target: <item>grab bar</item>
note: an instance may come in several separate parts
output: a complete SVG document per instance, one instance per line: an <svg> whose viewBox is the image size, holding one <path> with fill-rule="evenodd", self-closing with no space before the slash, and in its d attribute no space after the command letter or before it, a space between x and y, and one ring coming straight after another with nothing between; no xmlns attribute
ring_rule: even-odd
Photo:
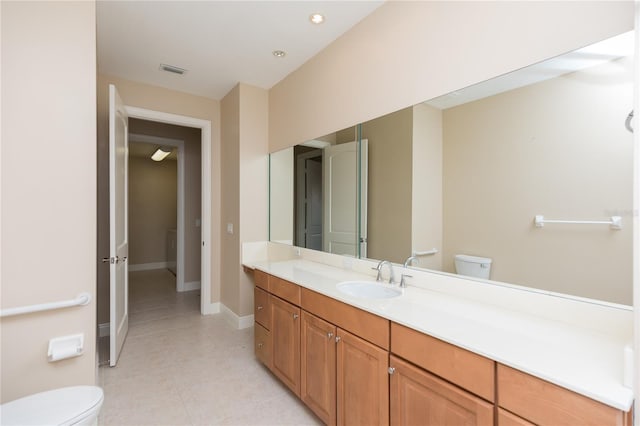
<svg viewBox="0 0 640 426"><path fill-rule="evenodd" d="M13 308L9 308L0 310L0 317L6 317L18 315L58 309L77 306L85 305L89 304L91 300L91 296L89 293L83 292L74 299L56 302L46 303Z"/></svg>
<svg viewBox="0 0 640 426"><path fill-rule="evenodd" d="M548 223L553 224L605 224L610 225L611 229L616 230L622 229L622 218L619 216L611 216L609 221L580 221L558 220L553 220L545 219L543 215L536 215L534 221L536 227L544 227L544 225Z"/></svg>
<svg viewBox="0 0 640 426"><path fill-rule="evenodd" d="M415 251L413 252L413 256L419 256L434 255L438 253L438 249L434 248L433 249L426 251Z"/></svg>

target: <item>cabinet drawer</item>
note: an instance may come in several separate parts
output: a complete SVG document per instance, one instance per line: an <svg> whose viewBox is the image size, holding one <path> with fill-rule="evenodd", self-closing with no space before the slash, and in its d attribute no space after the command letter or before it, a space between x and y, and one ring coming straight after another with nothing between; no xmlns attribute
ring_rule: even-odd
<svg viewBox="0 0 640 426"><path fill-rule="evenodd" d="M489 401L494 401L495 389L494 379L495 371L495 365L494 361L409 328L395 323L391 323L391 352L467 390Z"/></svg>
<svg viewBox="0 0 640 426"><path fill-rule="evenodd" d="M266 291L270 290L269 289L268 284L268 279L269 275L266 273L262 271L256 269L254 272L254 280L255 286L263 289Z"/></svg>
<svg viewBox="0 0 640 426"><path fill-rule="evenodd" d="M260 288L256 287L254 290L254 311L255 321L261 325L268 330L270 330L270 313L269 294L265 291Z"/></svg>
<svg viewBox="0 0 640 426"><path fill-rule="evenodd" d="M501 408L498 408L498 421L497 426L535 426L534 424Z"/></svg>
<svg viewBox="0 0 640 426"><path fill-rule="evenodd" d="M273 294L295 305L300 306L300 288L298 285L276 277L274 276L269 276L269 291Z"/></svg>
<svg viewBox="0 0 640 426"><path fill-rule="evenodd" d="M376 315L370 313L304 288L302 288L302 308L325 320L366 340L386 350L389 350L389 321Z"/></svg>
<svg viewBox="0 0 640 426"><path fill-rule="evenodd" d="M631 425L631 412L626 413L593 400L566 389L506 366L498 364L498 405L534 423L542 426L549 425L617 425L622 426Z"/></svg>
<svg viewBox="0 0 640 426"><path fill-rule="evenodd" d="M254 331L254 344L255 354L258 360L270 369L272 368L272 350L271 337L270 332L259 324L255 324Z"/></svg>

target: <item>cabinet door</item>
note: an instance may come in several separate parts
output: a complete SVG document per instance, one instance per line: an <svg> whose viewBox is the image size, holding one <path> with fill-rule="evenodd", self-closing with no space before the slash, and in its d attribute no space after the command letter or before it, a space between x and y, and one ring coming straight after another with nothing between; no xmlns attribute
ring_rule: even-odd
<svg viewBox="0 0 640 426"><path fill-rule="evenodd" d="M329 323L307 312L302 311L301 336L301 398L314 413L327 425L336 425L336 344L335 339L336 327Z"/></svg>
<svg viewBox="0 0 640 426"><path fill-rule="evenodd" d="M388 352L343 330L337 329L337 425L389 425L389 395Z"/></svg>
<svg viewBox="0 0 640 426"><path fill-rule="evenodd" d="M493 425L493 405L443 380L392 355L390 365L392 370L390 391L391 417L391 425L425 425L452 426Z"/></svg>
<svg viewBox="0 0 640 426"><path fill-rule="evenodd" d="M273 353L272 360L272 372L299 397L300 394L300 309L293 305L276 297L272 296L270 299L271 309L271 327L272 349Z"/></svg>

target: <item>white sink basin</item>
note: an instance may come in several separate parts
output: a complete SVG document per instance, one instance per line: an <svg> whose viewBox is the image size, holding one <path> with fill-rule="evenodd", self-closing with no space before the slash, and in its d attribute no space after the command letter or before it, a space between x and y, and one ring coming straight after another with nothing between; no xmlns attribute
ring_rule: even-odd
<svg viewBox="0 0 640 426"><path fill-rule="evenodd" d="M342 292L351 296L367 299L387 299L396 297L401 295L402 293L401 289L370 281L345 281L347 282L342 282L337 285L337 289Z"/></svg>

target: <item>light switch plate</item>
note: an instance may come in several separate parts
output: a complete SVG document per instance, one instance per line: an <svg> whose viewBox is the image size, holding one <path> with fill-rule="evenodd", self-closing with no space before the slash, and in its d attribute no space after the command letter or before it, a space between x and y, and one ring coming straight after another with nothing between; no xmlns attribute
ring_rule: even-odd
<svg viewBox="0 0 640 426"><path fill-rule="evenodd" d="M227 225L226 229L228 234L233 234L233 223L227 223Z"/></svg>

